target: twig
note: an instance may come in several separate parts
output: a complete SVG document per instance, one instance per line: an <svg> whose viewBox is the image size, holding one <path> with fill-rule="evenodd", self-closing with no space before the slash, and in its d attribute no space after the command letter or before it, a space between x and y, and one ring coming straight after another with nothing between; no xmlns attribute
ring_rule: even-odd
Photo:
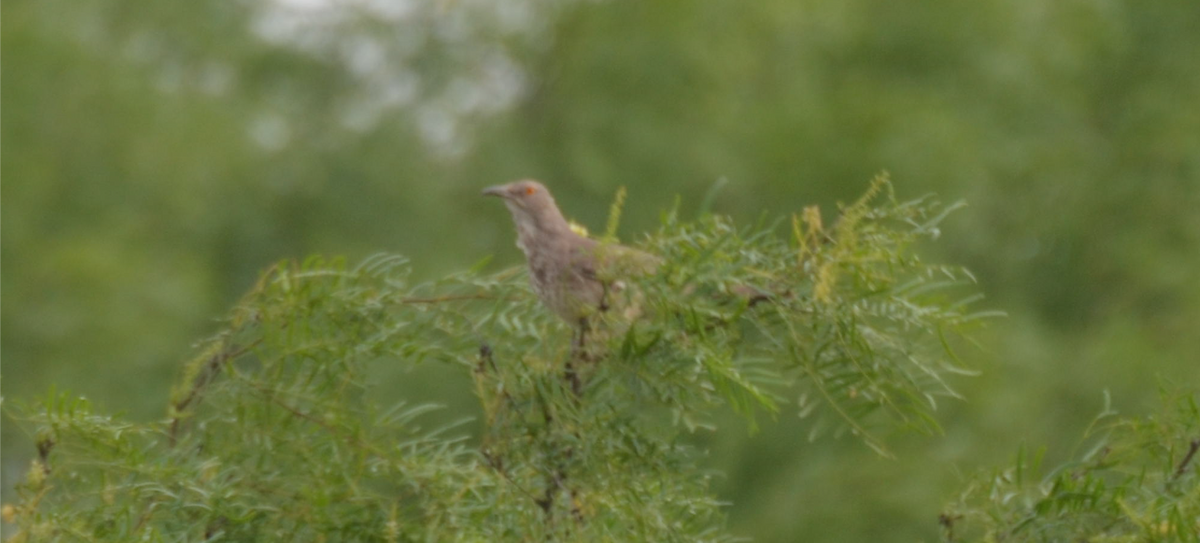
<svg viewBox="0 0 1200 543"><path fill-rule="evenodd" d="M580 318L578 328L573 334L572 343L572 347L567 359L564 363L564 372L563 377L568 383L576 399L580 398L582 391L582 382L574 365L574 360L577 358L584 363L588 361L586 337L589 329L586 317Z"/></svg>
<svg viewBox="0 0 1200 543"><path fill-rule="evenodd" d="M548 518L548 522L553 523L553 504L560 491L565 489L571 498L569 506L572 518L578 523L582 523L583 519L582 513L574 499L577 494L576 489L568 487L566 483L568 476L564 465L565 461L570 460L574 453L574 448L568 447L563 451L563 461L556 466L551 476L544 493L544 497L535 501L543 510Z"/></svg>
<svg viewBox="0 0 1200 543"><path fill-rule="evenodd" d="M365 442L354 436L345 434L317 417L314 417L289 405L276 397L275 391L272 390L250 380L243 381L262 394L271 402L289 412L295 416L318 425L331 434L345 440L348 444L379 453L370 443Z"/></svg>
<svg viewBox="0 0 1200 543"><path fill-rule="evenodd" d="M132 533L139 533L141 530L150 519L160 499L156 497L151 497L144 512L139 517L137 522L132 529Z"/></svg>
<svg viewBox="0 0 1200 543"><path fill-rule="evenodd" d="M182 420L182 412L196 400L204 388L216 375L226 361L237 358L253 349L264 341L261 337L250 344L232 350L227 346L216 353L206 362L201 374L196 377L192 387L184 398L175 402L172 406L175 412L170 425L168 436L170 447L174 447L177 441L179 427Z"/></svg>
<svg viewBox="0 0 1200 543"><path fill-rule="evenodd" d="M491 367L492 370L498 372L498 369L495 363L492 349L488 343L484 342L480 344L479 353L479 360L476 371L481 373L485 371L487 367Z"/></svg>
<svg viewBox="0 0 1200 543"><path fill-rule="evenodd" d="M582 387L582 383L574 366L571 360L569 358L564 365L564 379L568 382L572 392L577 397L581 396Z"/></svg>
<svg viewBox="0 0 1200 543"><path fill-rule="evenodd" d="M577 498L578 494L576 489L572 488L569 490L569 494L571 506L571 513L573 518L577 524L582 524L584 519L582 512L578 504Z"/></svg>
<svg viewBox="0 0 1200 543"><path fill-rule="evenodd" d="M1173 480L1181 477L1186 470L1189 464L1197 454L1198 450L1200 450L1200 439L1193 439L1190 443L1189 450L1180 463L1174 473Z"/></svg>
<svg viewBox="0 0 1200 543"><path fill-rule="evenodd" d="M955 541L954 532L954 525L955 521L962 518L961 515L952 515L947 513L943 513L938 516L938 521L945 531L947 541L951 542Z"/></svg>
<svg viewBox="0 0 1200 543"><path fill-rule="evenodd" d="M553 516L553 503L556 495L563 486L566 477L566 473L560 466L554 471L546 488L544 493L544 497L540 499L535 499L535 501L543 510L552 522Z"/></svg>
<svg viewBox="0 0 1200 543"><path fill-rule="evenodd" d="M433 304L453 301L476 300L494 300L517 301L517 298L503 297L499 297L482 294L472 294L468 295L449 295L433 297L408 297L399 299L400 303L413 304Z"/></svg>
<svg viewBox="0 0 1200 543"><path fill-rule="evenodd" d="M564 488L564 483L567 477L565 469L561 464L555 468L542 497L537 496L517 482L507 471L504 466L503 458L489 449L486 438L479 452L488 465L517 490L538 505L548 517L548 521L553 523L553 502L560 489ZM487 372L488 368L499 374L490 345L482 343L479 350L479 358L475 368L476 375L481 376ZM537 399L542 411L545 423L548 428L555 420L545 399L539 395ZM583 515L572 502L572 515L577 521L581 521ZM572 388L578 396L578 378L572 379ZM574 453L569 447L565 452L567 459ZM575 490L570 488L570 495L575 496ZM569 362L567 372L573 372ZM510 400L505 390L504 399Z"/></svg>
<svg viewBox="0 0 1200 543"><path fill-rule="evenodd" d="M49 475L51 471L49 461L49 456L56 443L53 438L48 436L37 441L36 445L43 475Z"/></svg>
<svg viewBox="0 0 1200 543"><path fill-rule="evenodd" d="M535 503L541 506L540 500L529 491L514 480L507 472L504 468L503 463L501 458L484 449L480 451L481 454L490 466L515 488Z"/></svg>

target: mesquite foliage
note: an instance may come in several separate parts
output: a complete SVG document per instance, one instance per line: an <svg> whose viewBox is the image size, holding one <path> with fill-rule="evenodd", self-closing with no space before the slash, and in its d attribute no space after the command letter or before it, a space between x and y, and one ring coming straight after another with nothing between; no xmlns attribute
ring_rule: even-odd
<svg viewBox="0 0 1200 543"><path fill-rule="evenodd" d="M744 415L749 426L760 416L812 416L814 437L824 430L850 433L887 455L880 432L902 427L937 430L932 414L941 398L953 397L952 377L966 372L951 350L959 334L992 313L970 313L972 276L960 268L925 263L914 250L921 241L937 238L939 222L952 210L929 198L901 202L881 176L863 197L825 223L814 206L789 217L740 226L727 217L708 215L686 222L675 209L664 213L659 229L629 243L664 258L656 274L633 278L612 277L612 305L632 310L593 313L581 346L572 341L576 331L540 306L521 267L485 273L484 266L429 282L412 281L405 257L380 254L354 266L333 258L281 263L268 270L182 370L164 420L140 425L95 412L85 400L53 392L43 405L23 407L20 415L38 436L39 454L20 489L22 500L5 512L21 529L13 540L104 541L337 541L523 540L723 541L731 539L690 433L717 430L714 415L728 407ZM473 422L430 427L424 421L434 405L412 404L375 386L379 367L445 363L478 400ZM620 212L617 203L608 230L611 238Z"/></svg>

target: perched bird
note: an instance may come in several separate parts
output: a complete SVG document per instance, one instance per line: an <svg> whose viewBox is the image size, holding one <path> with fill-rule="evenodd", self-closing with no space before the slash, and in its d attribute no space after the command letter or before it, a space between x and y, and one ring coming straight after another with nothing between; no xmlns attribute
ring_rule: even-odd
<svg viewBox="0 0 1200 543"><path fill-rule="evenodd" d="M517 245L526 256L532 288L545 306L558 316L579 327L581 335L587 328L587 318L596 312L609 310L613 294L624 287L621 279L652 272L661 264L661 259L645 252L615 244L602 243L578 234L573 230L558 208L554 199L544 185L531 179L486 188L482 194L501 198L511 212L517 231Z"/></svg>

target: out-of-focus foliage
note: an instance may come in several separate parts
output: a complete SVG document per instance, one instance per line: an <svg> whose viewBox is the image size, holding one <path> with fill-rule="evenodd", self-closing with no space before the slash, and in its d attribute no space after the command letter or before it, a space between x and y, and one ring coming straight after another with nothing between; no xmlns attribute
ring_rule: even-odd
<svg viewBox="0 0 1200 543"><path fill-rule="evenodd" d="M428 279L493 253L506 266L519 260L503 211L475 196L479 187L524 176L543 179L569 215L599 231L607 198L623 183L632 195L622 223L625 234L656 229L657 210L682 193L681 215L709 207L748 223L764 209L781 214L815 203L827 213L857 195L861 180L887 168L915 195L928 191L971 202L971 211L952 216L954 231L932 250L977 272L991 305L1012 315L982 339L995 362L958 390L970 401L943 409L944 440L893 440L896 461L880 461L850 440L825 448L806 447L804 422L784 415L759 435L700 438L715 451L706 462L730 475L715 481L717 496L730 501L733 531L771 540L911 541L938 537L933 513L961 483L951 466L968 471L1002 461L1006 442L1047 443L1050 462L1065 460L1073 429L1086 426L1104 388L1125 411L1150 407L1158 380L1196 381L1200 322L1200 171L1200 8L1194 0L887 2L867 0L782 0L686 2L469 0L396 2L299 0L151 2L143 0L8 0L0 18L3 198L0 231L4 395L10 399L40 396L53 383L86 394L105 412L126 410L137 421L160 417L184 347L216 330L214 322L273 261L316 253L362 258L379 250L414 255L416 277ZM466 398L434 368L380 374L396 393L459 405ZM33 439L5 423L2 440L5 497L36 453Z"/></svg>
<svg viewBox="0 0 1200 543"><path fill-rule="evenodd" d="M1163 410L1158 416L1118 418L1108 409L1096 421L1098 437L1087 436L1089 450L1072 461L1043 474L1040 453L1030 458L1022 449L1013 466L973 482L958 501L941 517L947 541L1057 542L1061 541L1200 542L1200 475L1196 475L1200 445L1200 395L1193 393L1167 396Z"/></svg>
<svg viewBox="0 0 1200 543"><path fill-rule="evenodd" d="M731 540L696 450L681 437L709 423L714 408L727 404L749 416L764 408L774 411L791 381L813 391L809 412L821 404L876 449L882 445L864 429L876 411L907 425L932 426L933 396L948 393L946 339L980 317L963 313L966 303L939 294L961 270L921 264L910 243L933 232L945 214L926 200L898 202L882 177L828 229L811 218L807 230L778 224L736 229L727 218L707 216L692 224L667 213L662 229L642 243L668 258L657 274L625 287L613 307L641 304L641 316L611 311L594 315L583 347L575 346L571 327L542 308L518 268L492 274L464 273L413 285L405 258L376 256L353 268L317 259L270 269L236 308L223 330L201 348L172 393L167 420L142 425L98 413L85 401L58 394L25 414L35 423L38 453L5 516L19 527L12 541L226 540L707 541ZM421 427L433 405L414 405L379 389L373 378L381 365L410 365L436 360L454 365L460 386L474 390L481 405L482 435L462 435L461 422L429 430ZM763 298L738 297L729 285L756 285Z"/></svg>

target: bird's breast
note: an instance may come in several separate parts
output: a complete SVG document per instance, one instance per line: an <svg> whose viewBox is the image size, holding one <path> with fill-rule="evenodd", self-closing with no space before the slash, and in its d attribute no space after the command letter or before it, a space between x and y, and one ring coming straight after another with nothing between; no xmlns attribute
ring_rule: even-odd
<svg viewBox="0 0 1200 543"><path fill-rule="evenodd" d="M572 252L569 245L552 243L537 245L527 243L528 250L526 252L531 287L542 302L555 313L567 320L574 321L600 303L603 292L603 288L598 281L588 276L581 268L579 260Z"/></svg>

